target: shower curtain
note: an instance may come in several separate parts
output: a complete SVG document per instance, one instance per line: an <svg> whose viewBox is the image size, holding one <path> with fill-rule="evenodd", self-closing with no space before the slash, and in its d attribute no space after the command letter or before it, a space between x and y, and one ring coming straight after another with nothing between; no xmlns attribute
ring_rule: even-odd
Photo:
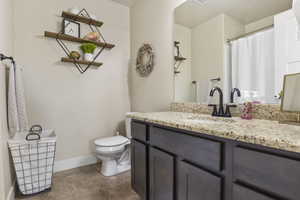
<svg viewBox="0 0 300 200"><path fill-rule="evenodd" d="M275 103L276 100L275 95L275 89L274 85L275 81L275 72L274 33L274 29L270 29L255 34L253 35L242 38L235 41L231 42L231 88L239 88L242 92L244 100L257 100L263 103Z"/></svg>

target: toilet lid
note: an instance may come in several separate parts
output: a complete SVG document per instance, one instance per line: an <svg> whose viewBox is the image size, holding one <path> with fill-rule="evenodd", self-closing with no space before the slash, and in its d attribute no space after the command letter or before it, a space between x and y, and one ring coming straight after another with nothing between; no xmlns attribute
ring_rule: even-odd
<svg viewBox="0 0 300 200"><path fill-rule="evenodd" d="M127 143L129 140L128 138L121 136L115 136L113 137L109 137L95 140L95 144L98 146L108 147L117 146Z"/></svg>

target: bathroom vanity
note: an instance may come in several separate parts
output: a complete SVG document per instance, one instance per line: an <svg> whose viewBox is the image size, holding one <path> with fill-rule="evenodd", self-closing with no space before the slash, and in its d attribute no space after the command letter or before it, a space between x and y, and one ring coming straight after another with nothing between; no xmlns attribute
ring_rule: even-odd
<svg viewBox="0 0 300 200"><path fill-rule="evenodd" d="M267 120L257 120L247 121L239 119L219 119L204 115L185 113L165 112L167 113L138 113L132 115L132 188L145 200L263 200L300 200L300 128L295 126L283 125Z"/></svg>

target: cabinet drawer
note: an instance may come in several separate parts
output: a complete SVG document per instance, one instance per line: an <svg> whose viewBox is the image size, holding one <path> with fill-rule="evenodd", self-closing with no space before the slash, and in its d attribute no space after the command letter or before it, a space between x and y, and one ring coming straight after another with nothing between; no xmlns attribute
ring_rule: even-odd
<svg viewBox="0 0 300 200"><path fill-rule="evenodd" d="M292 159L275 155L247 149L238 147L234 149L234 178L244 182L255 186L267 191L272 192L279 195L289 199L300 199L300 192L299 188L300 182L300 162Z"/></svg>
<svg viewBox="0 0 300 200"><path fill-rule="evenodd" d="M272 198L271 198L262 194L261 194L249 189L242 186L236 185L234 185L233 188L233 200L277 200Z"/></svg>
<svg viewBox="0 0 300 200"><path fill-rule="evenodd" d="M131 126L132 136L135 140L136 139L143 141L146 141L147 139L147 125L145 124L133 121L132 122Z"/></svg>
<svg viewBox="0 0 300 200"><path fill-rule="evenodd" d="M178 190L177 192L178 200L220 200L222 199L222 178L216 176L211 174L183 161L179 161L177 171L178 169Z"/></svg>
<svg viewBox="0 0 300 200"><path fill-rule="evenodd" d="M182 157L187 160L194 163L210 168L217 170L221 170L221 157L222 145L221 143L193 136L187 135L188 134L168 130L155 127L150 129L150 141L151 145L153 145Z"/></svg>

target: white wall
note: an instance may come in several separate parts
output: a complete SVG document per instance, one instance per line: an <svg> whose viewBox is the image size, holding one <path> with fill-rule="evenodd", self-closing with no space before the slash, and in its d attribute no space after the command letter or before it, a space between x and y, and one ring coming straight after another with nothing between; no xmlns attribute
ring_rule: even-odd
<svg viewBox="0 0 300 200"><path fill-rule="evenodd" d="M12 187L13 181L11 170L7 145L7 139L9 138L9 134L7 128L6 100L5 74L5 68L0 64L0 199L6 200ZM0 0L0 22L1 26L0 31L0 53L3 53L7 55L13 55L12 35L13 31L12 21L13 23L12 14L12 9L13 5L11 0Z"/></svg>
<svg viewBox="0 0 300 200"><path fill-rule="evenodd" d="M58 137L57 154L57 160L61 160L90 155L93 151L93 140L100 137L112 136L125 118L125 113L130 110L128 87L128 67L130 52L129 15L129 8L109 0L92 0L88 2L79 0L53 0L49 1L31 0L16 1L14 9L15 41L15 53L17 61L24 66L24 78L30 124L40 124L45 128L54 128ZM45 30L52 31L59 31L62 19L57 15L73 6L85 8L105 23L101 28L106 40L117 45L110 51L105 51L97 60L105 64L98 69L90 69L84 74L80 74L73 64L64 64L59 61L64 54L54 39L47 39L42 36Z"/></svg>
<svg viewBox="0 0 300 200"><path fill-rule="evenodd" d="M282 90L283 82L283 75L288 74L299 73L300 71L299 64L300 66L300 50L299 29L299 25L292 9L278 14L275 17L275 24L274 28L275 34L275 77L276 75L275 82L275 89L278 94Z"/></svg>
<svg viewBox="0 0 300 200"><path fill-rule="evenodd" d="M132 61L131 70L131 103L133 111L154 111L165 110L169 108L169 104L173 101L173 65L174 61L173 54L173 41L174 9L181 3L186 0L140 0L135 3L131 9L131 63ZM155 63L154 70L148 78L143 78L138 75L135 69L135 61L138 50L143 43L149 43L153 46L155 53Z"/></svg>
<svg viewBox="0 0 300 200"><path fill-rule="evenodd" d="M263 28L274 24L274 16L269 16L267 17L262 19L246 25L245 28L245 32L248 33L258 30Z"/></svg>
<svg viewBox="0 0 300 200"><path fill-rule="evenodd" d="M192 86L192 82L191 63L192 58L191 57L191 29L181 25L177 24L175 24L174 31L174 40L180 42L180 53L181 51L181 55L188 59L182 62L181 63L179 69L180 69L180 73L175 75L174 80L174 100L177 102L190 102L194 100L193 97L194 90Z"/></svg>

